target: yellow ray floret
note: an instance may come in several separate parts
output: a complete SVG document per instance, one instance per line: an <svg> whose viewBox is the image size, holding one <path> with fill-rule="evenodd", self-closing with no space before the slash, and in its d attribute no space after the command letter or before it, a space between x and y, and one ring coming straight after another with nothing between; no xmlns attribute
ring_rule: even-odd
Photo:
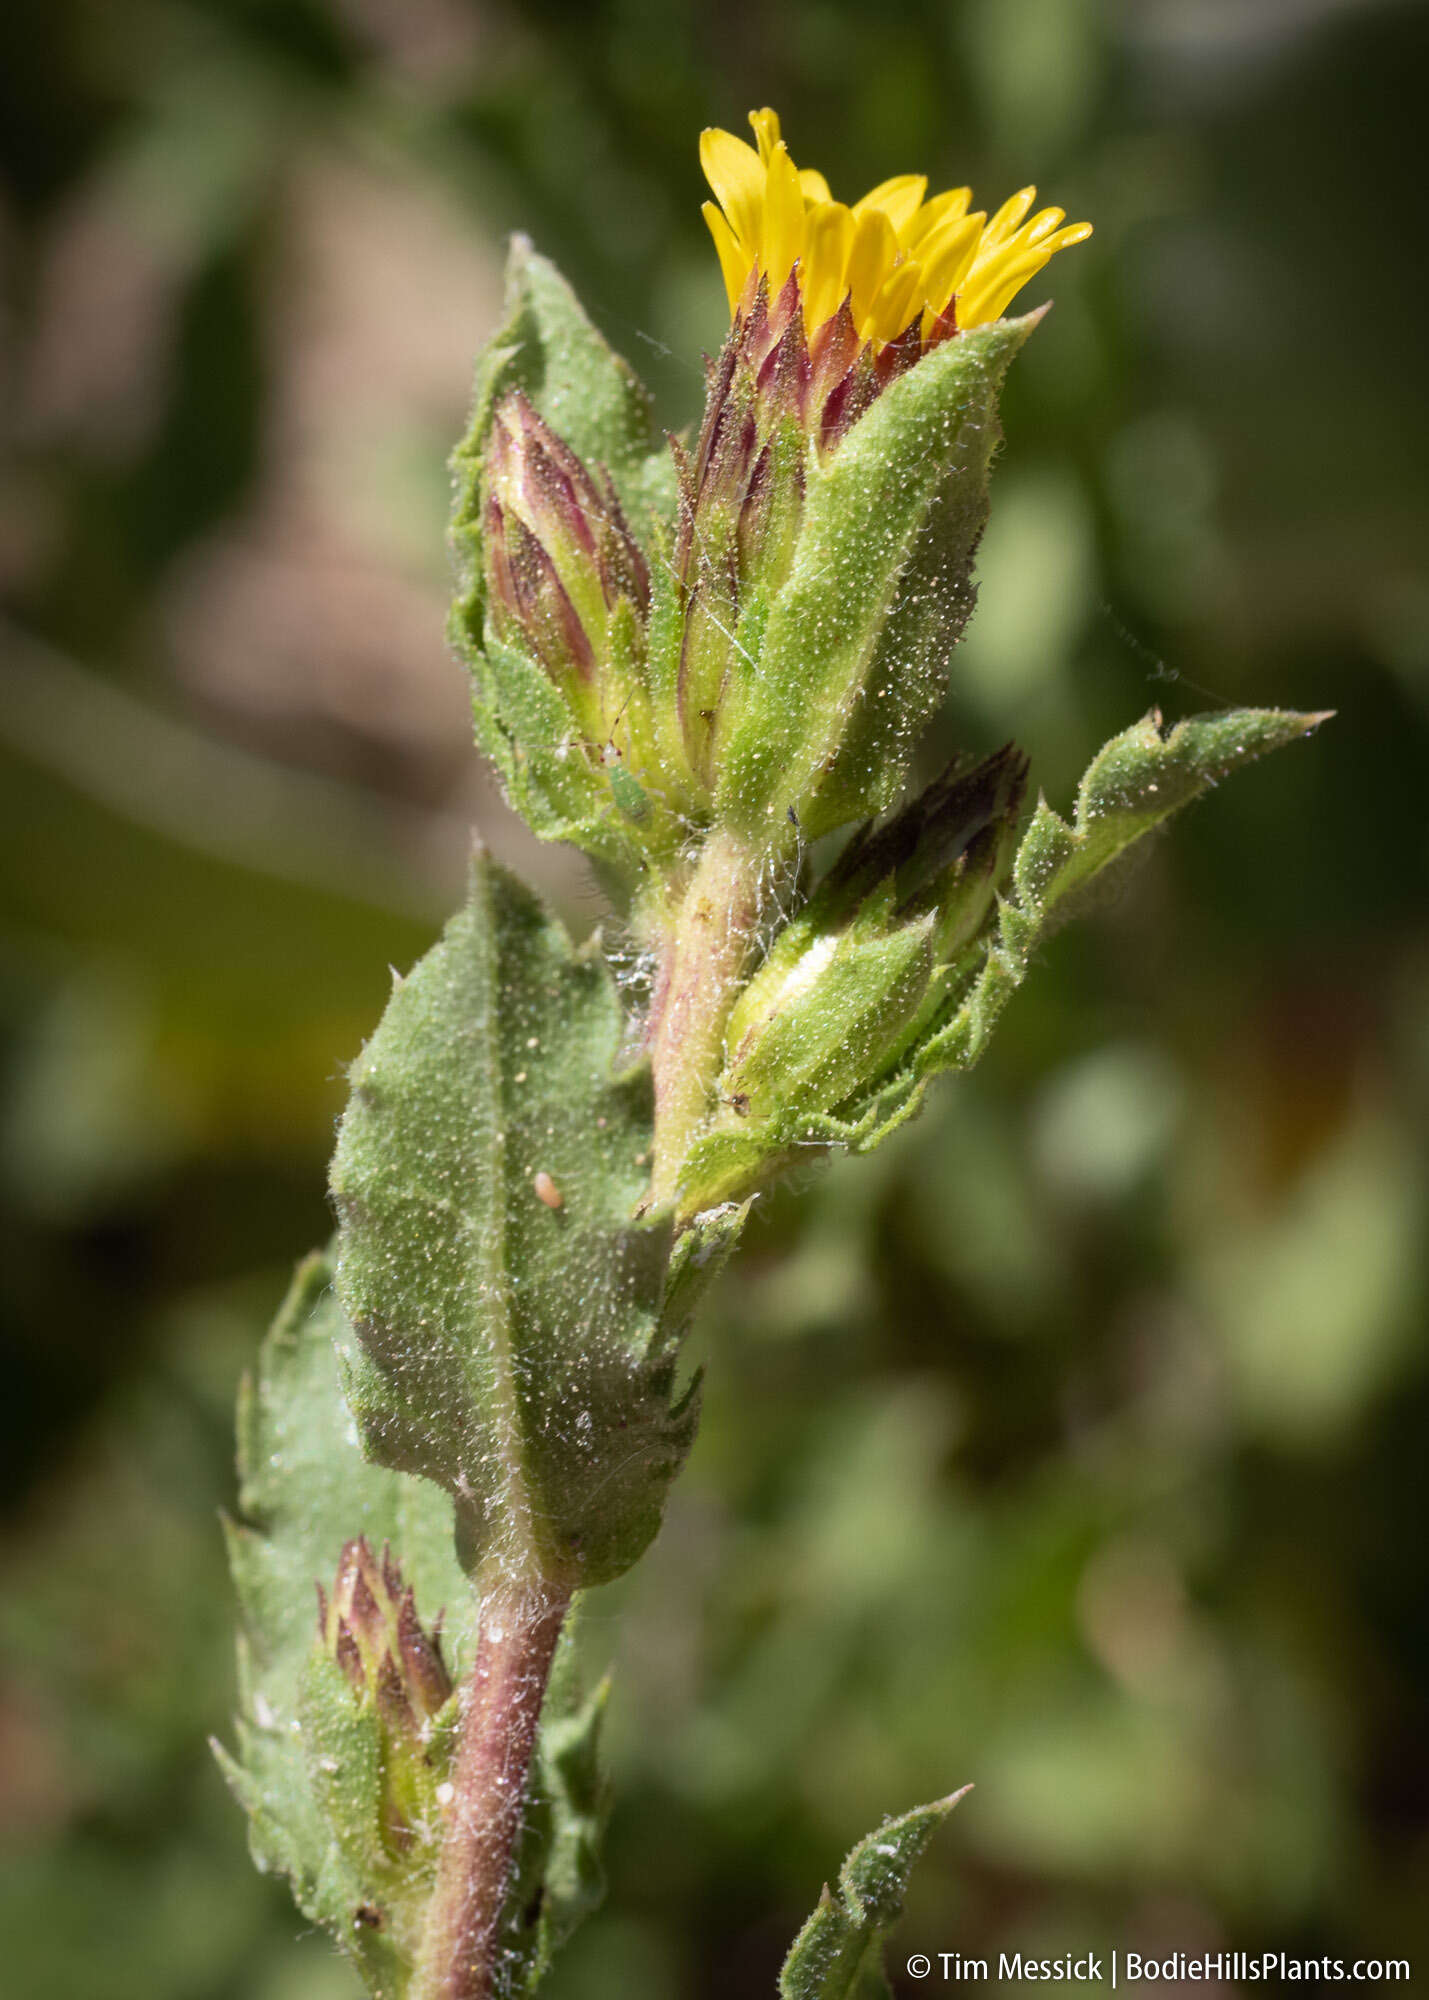
<svg viewBox="0 0 1429 2000"><path fill-rule="evenodd" d="M1029 216L1036 188L1024 188L991 216L970 209L971 191L965 187L926 198L926 177L906 174L885 181L851 206L835 201L822 174L796 168L782 139L777 114L766 108L750 114L756 147L717 127L701 134L701 168L718 200L702 206L721 264L732 313L738 307L752 270L767 277L772 297L798 262L805 323L811 333L848 298L857 332L863 340L884 343L897 339L919 315L925 339L953 301L959 330L998 318L1022 286L1059 251L1091 235L1091 223L1065 224L1064 210L1049 207Z"/></svg>

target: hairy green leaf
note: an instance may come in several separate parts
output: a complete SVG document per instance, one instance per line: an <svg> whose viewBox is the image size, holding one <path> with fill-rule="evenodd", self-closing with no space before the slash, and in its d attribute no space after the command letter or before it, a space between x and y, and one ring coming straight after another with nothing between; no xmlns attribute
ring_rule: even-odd
<svg viewBox="0 0 1429 2000"><path fill-rule="evenodd" d="M437 1488L366 1462L340 1387L334 1341L343 1326L326 1258L315 1254L301 1268L263 1348L257 1380L244 1385L239 1412L240 1519L228 1526L230 1561L240 1602L238 1756L217 1752L230 1783L250 1817L250 1844L258 1868L287 1875L301 1910L332 1933L380 2000L397 2000L405 1989L412 1911L390 1908L391 1879L370 1854L365 1867L355 1825L346 1839L335 1838L329 1815L333 1800L319 1796L311 1750L318 1581L330 1585L344 1542L357 1535L398 1548L421 1610L430 1621L445 1607L448 1659L460 1668L474 1636L474 1599L454 1555L451 1504ZM350 1795L370 1768L373 1750L344 1686L326 1686L329 1732L344 1735Z"/></svg>
<svg viewBox="0 0 1429 2000"><path fill-rule="evenodd" d="M569 840L587 853L625 869L637 864L642 845L622 814L611 780L621 773L606 771L599 761L599 746L584 743L574 734L571 714L558 690L539 665L515 647L489 638L481 656L481 697L473 703L476 744L501 771L509 801L540 838Z"/></svg>
<svg viewBox="0 0 1429 2000"><path fill-rule="evenodd" d="M834 1891L826 1885L816 1909L795 1940L782 1970L779 1988L781 2000L892 2000L882 1961L882 1942L901 1914L909 1877L931 1838L970 1787L890 1821L855 1846L844 1863Z"/></svg>
<svg viewBox="0 0 1429 2000"><path fill-rule="evenodd" d="M619 998L597 943L575 953L564 930L512 876L478 856L467 905L412 974L397 984L382 1023L356 1064L331 1179L341 1221L337 1286L353 1330L343 1341L348 1394L370 1454L379 1462L436 1479L456 1501L464 1563L570 1590L617 1575L647 1546L696 1422L693 1393L673 1399L681 1321L665 1309L670 1227L638 1220L652 1139L649 1072L613 1073L625 1025Z"/></svg>

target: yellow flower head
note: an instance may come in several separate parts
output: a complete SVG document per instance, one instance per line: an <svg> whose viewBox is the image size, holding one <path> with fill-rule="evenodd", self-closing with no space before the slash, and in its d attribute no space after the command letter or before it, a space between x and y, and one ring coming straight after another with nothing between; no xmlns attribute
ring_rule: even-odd
<svg viewBox="0 0 1429 2000"><path fill-rule="evenodd" d="M708 129L701 135L701 166L718 202L702 206L719 255L732 314L741 307L753 273L767 278L771 301L797 264L804 322L810 334L838 311L846 298L860 340L891 344L917 324L922 340L996 319L1028 280L1060 249L1082 241L1093 232L1088 222L1064 226L1064 210L1048 207L1029 217L1036 190L1029 186L1010 198L990 219L983 211L970 212L971 190L963 187L926 199L927 177L907 174L883 182L850 207L833 199L825 178L815 170L796 168L781 137L778 114L767 108L749 114L758 149L719 128Z"/></svg>

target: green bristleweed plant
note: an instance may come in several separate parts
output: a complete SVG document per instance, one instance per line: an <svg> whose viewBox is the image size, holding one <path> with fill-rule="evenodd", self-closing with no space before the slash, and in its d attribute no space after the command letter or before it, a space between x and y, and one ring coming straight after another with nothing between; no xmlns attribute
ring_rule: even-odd
<svg viewBox="0 0 1429 2000"><path fill-rule="evenodd" d="M943 696L949 654L969 614L1004 372L1041 317L1002 315L1030 275L1090 232L1022 191L989 219L962 189L927 198L922 177L899 176L848 207L790 159L773 112L757 113L755 147L715 130L701 144L732 323L692 442L658 437L641 384L595 330L557 271L518 240L511 254L507 319L481 356L470 429L456 451L454 644L471 672L477 739L531 829L588 854L649 971L648 1002L634 1023L598 937L578 951L529 888L478 853L466 905L407 978L355 1065L332 1172L337 1242L302 1268L239 1413L243 1496L230 1547L243 1616L237 1756L223 1756L262 1867L281 1871L381 2000L481 2000L529 1993L600 1890L597 1736L605 1690L580 1691L568 1633L573 1601L635 1563L654 1535L699 1415L679 1354L697 1300L736 1242L753 1199L796 1159L870 1149L917 1110L934 1077L974 1064L1061 906L1132 843L1239 764L1308 733L1319 717L1252 710L1132 725L1093 759L1069 817L1024 802L1027 762L1013 746L964 762L900 804L915 746ZM855 1850L789 1953L785 2000L886 1993L878 1955L913 1862L951 1799L892 1820ZM849 837L820 876L807 856L840 829Z"/></svg>

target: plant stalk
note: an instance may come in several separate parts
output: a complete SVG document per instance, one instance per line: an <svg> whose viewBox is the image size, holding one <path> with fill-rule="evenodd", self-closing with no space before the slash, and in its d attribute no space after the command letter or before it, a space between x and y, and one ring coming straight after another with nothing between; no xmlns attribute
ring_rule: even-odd
<svg viewBox="0 0 1429 2000"><path fill-rule="evenodd" d="M655 1091L655 1122L651 1199L660 1206L676 1195L680 1168L694 1135L709 1113L714 1083L722 1066L724 1027L755 946L773 869L764 856L726 828L712 832L662 941L648 1031Z"/></svg>
<svg viewBox="0 0 1429 2000"><path fill-rule="evenodd" d="M529 1590L496 1594L484 1604L475 1665L462 1691L460 1734L452 1775L454 1792L433 1895L428 1908L411 2000L494 2000L499 1991L503 1917L523 1826L529 1769L554 1652L569 1604L569 1595Z"/></svg>

